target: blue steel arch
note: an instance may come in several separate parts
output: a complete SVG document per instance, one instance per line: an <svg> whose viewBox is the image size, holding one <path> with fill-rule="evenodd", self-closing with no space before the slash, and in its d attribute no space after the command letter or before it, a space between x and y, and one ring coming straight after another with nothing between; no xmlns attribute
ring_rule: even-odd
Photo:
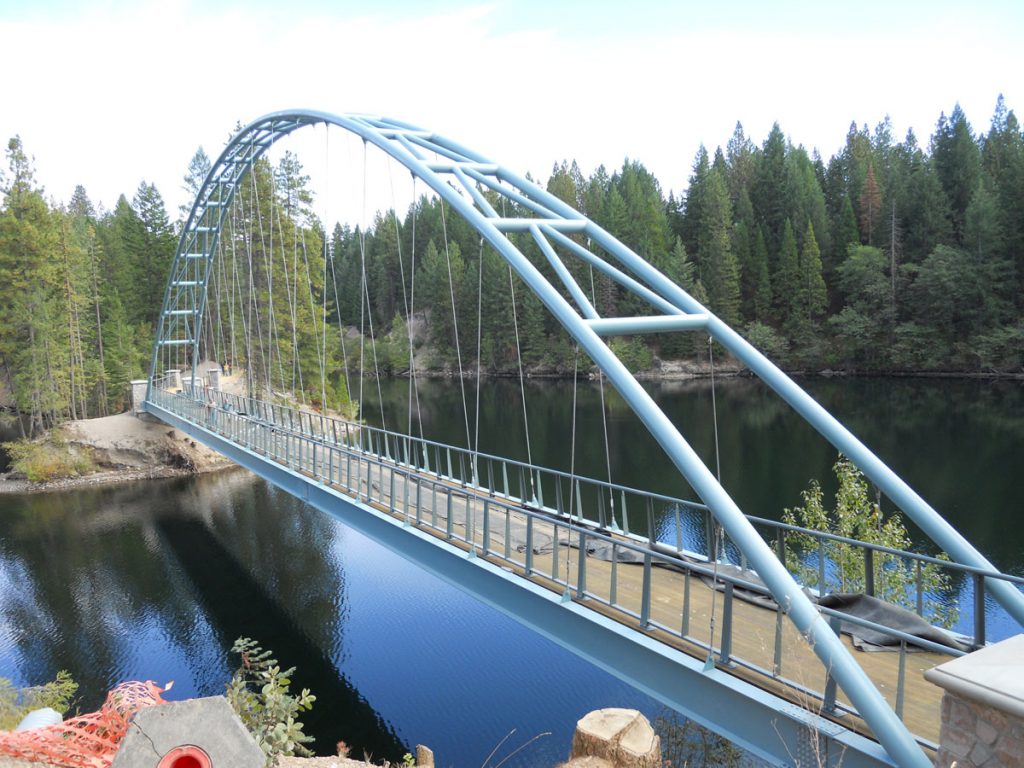
<svg viewBox="0 0 1024 768"><path fill-rule="evenodd" d="M199 337L205 310L207 285L220 233L232 199L254 162L280 139L303 127L321 123L340 127L377 146L419 178L473 226L511 266L616 387L745 556L898 765L930 766L914 739L760 535L754 529L689 444L604 342L601 336L701 328L732 353L855 464L926 533L958 562L981 569L996 569L913 490L823 408L730 327L622 243L574 209L531 182L448 139L400 121L373 116L294 110L267 114L239 131L216 161L199 192L182 233L161 310L149 381L151 391L161 351L176 347L191 353L193 377L199 360ZM554 250L554 243L646 300L658 313L644 317L601 318ZM529 233L538 245L573 302L569 302L506 236L513 232ZM1024 597L1011 584L989 579L986 586L1001 605L1024 625ZM499 194L534 216L503 217L491 204L479 188ZM587 248L567 236L575 232L588 238Z"/></svg>

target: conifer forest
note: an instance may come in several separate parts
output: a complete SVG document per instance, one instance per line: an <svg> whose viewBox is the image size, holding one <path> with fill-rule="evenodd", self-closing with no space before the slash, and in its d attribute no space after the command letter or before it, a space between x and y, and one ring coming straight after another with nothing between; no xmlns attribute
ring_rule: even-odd
<svg viewBox="0 0 1024 768"><path fill-rule="evenodd" d="M766 137L748 137L741 126L718 148L699 147L688 171L681 157L679 177L658 180L642 164L628 159L614 171L601 167L585 177L574 161L556 163L545 183L548 191L575 207L677 282L787 371L1020 374L1024 369L1024 138L1019 120L1000 97L988 126L975 130L959 106L940 116L930 137L896 136L888 119L873 128L852 126L831 158L808 150L776 124ZM169 212L157 187L145 182L106 211L90 202L87 179L62 203L36 183L30 147L11 137L0 181L0 401L8 411L22 413L25 433L38 433L65 420L113 414L126 408L129 380L147 376L155 327L180 227L189 210ZM495 375L516 373L520 360L527 372L573 375L574 347L559 325L508 268L467 223L431 197L420 197L409 211L380 210L366 229L320 221L300 162L287 152L278 162L257 162L249 202L275 224L281 248L301 243L308 275L325 275L313 287L330 323L355 339L368 320L376 336L377 369L392 376L408 373L411 337L418 371L476 370ZM612 339L612 345L631 369L657 371L660 360L702 360L708 341L694 332ZM575 274L604 317L648 312L607 278L583 273ZM194 196L211 164L203 149L198 150L183 182ZM544 272L551 269L527 234L514 241ZM239 368L260 364L224 347L215 354ZM330 369L341 388L342 351L331 352ZM253 221L249 215L222 237L222 248ZM307 336L318 339L318 315L309 312ZM211 296L211 322L229 322ZM410 320L405 295L415 280L415 306ZM361 319L361 298L371 314ZM463 359L456 362L456 333Z"/></svg>

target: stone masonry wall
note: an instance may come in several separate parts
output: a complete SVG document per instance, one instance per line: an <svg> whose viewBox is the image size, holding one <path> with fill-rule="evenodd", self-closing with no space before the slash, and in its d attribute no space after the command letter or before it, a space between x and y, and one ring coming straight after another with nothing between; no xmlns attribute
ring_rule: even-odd
<svg viewBox="0 0 1024 768"><path fill-rule="evenodd" d="M1016 768L1024 765L1024 719L960 697L947 691L943 695L942 704L940 748L936 756L935 768Z"/></svg>

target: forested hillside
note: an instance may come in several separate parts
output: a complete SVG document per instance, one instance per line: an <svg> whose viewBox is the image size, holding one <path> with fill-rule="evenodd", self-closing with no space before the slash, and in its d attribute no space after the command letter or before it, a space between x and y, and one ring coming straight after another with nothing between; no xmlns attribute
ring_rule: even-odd
<svg viewBox="0 0 1024 768"><path fill-rule="evenodd" d="M559 163L547 181L547 190L579 209L710 306L784 367L810 370L1020 372L1024 361L1024 141L1019 121L1000 99L987 131L975 131L959 107L940 117L927 145L910 133L899 141L888 124L850 128L841 150L827 160L790 140L778 124L759 145L738 126L723 148L699 149L688 173L662 182L685 191L665 197L663 184L640 164L629 160L612 173L602 166L585 178L574 162ZM0 383L6 404L29 416L33 432L70 418L104 415L124 408L129 379L145 375L155 321L180 225L172 222L158 189L144 182L110 211L96 210L81 185L64 204L47 198L37 184L27 151L17 136L8 143L0 224ZM305 270L328 277L315 287L332 323L360 328L372 318L381 368L399 373L408 368L407 304L415 284L415 315L427 322L419 365L453 367L456 325L465 366L475 368L478 329L483 370L509 373L517 368L517 335L525 367L571 371L574 351L538 301L516 280L512 304L508 269L465 222L433 200L422 197L410 212L381 211L366 232L336 224L324 249L324 227L313 214L307 179L294 156L286 155L274 168L262 161L256 168L258 203L279 225L279 238L302 243L316 263ZM612 341L632 367L647 367L654 360L698 357L707 346L692 333ZM609 281L578 269L573 273L604 315L647 311ZM186 188L196 189L210 163L201 149L188 170ZM361 275L364 255L371 317L360 317ZM517 243L536 264L549 267L524 235ZM318 339L313 314L308 334Z"/></svg>

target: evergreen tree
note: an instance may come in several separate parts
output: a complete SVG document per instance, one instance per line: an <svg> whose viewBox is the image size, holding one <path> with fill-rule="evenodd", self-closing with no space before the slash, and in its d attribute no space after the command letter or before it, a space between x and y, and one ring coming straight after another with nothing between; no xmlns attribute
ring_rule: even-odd
<svg viewBox="0 0 1024 768"><path fill-rule="evenodd" d="M751 194L754 209L763 228L769 255L776 255L780 253L784 231L790 208L783 192L786 187L786 158L787 144L779 124L775 123L765 143L759 160L757 173Z"/></svg>
<svg viewBox="0 0 1024 768"><path fill-rule="evenodd" d="M819 248L815 236L813 225L809 221L799 259L799 285L791 316L812 327L824 312L827 306L826 287L822 275L822 267Z"/></svg>
<svg viewBox="0 0 1024 768"><path fill-rule="evenodd" d="M800 276L799 259L796 240L791 222L787 219L784 225L780 251L777 260L777 269L772 278L773 297L775 302L776 316L781 323L788 324L792 316L792 308L797 302L801 283Z"/></svg>
<svg viewBox="0 0 1024 768"><path fill-rule="evenodd" d="M211 160L200 145L190 161L186 174L183 180L183 190L187 193L186 202L179 206L179 218L184 223L187 218L204 182L212 167Z"/></svg>
<svg viewBox="0 0 1024 768"><path fill-rule="evenodd" d="M958 103L948 119L941 114L932 141L932 157L939 180L950 202L954 235L958 243L963 243L963 226L965 212L979 180L981 161L980 152L969 123Z"/></svg>
<svg viewBox="0 0 1024 768"><path fill-rule="evenodd" d="M882 200L881 192L875 176L873 163L869 163L867 173L860 194L860 203L861 239L868 245L873 245L881 214Z"/></svg>
<svg viewBox="0 0 1024 768"><path fill-rule="evenodd" d="M730 234L732 227L731 207L723 175L718 169L713 167L708 173L700 227L698 231L698 261L700 265L702 280L707 290L711 309L728 324L738 324L740 298L738 265L732 249Z"/></svg>

